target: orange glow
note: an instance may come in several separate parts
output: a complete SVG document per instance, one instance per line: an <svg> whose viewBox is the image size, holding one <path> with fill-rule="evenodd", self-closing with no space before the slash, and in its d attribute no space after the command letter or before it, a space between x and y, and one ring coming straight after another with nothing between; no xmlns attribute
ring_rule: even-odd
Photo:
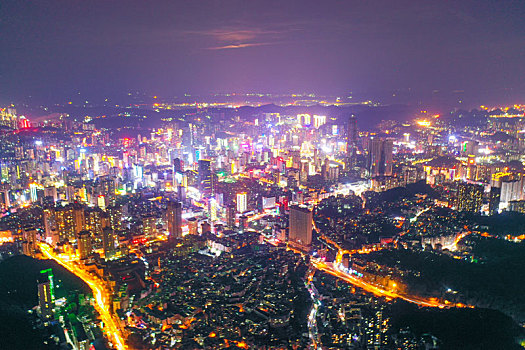
<svg viewBox="0 0 525 350"><path fill-rule="evenodd" d="M119 324L120 320L118 317L110 312L111 306L111 295L106 289L103 281L85 271L73 261L67 261L55 253L49 245L39 242L38 245L44 256L55 261L83 280L91 289L96 302L94 303L95 309L99 312L100 317L104 324L104 330L107 336L113 343L118 350L123 350L127 349L121 331Z"/></svg>
<svg viewBox="0 0 525 350"><path fill-rule="evenodd" d="M419 126L425 127L429 127L431 126L431 122L427 120L421 120L416 122Z"/></svg>
<svg viewBox="0 0 525 350"><path fill-rule="evenodd" d="M215 332L211 332L209 335L210 338L213 338L217 336Z"/></svg>
<svg viewBox="0 0 525 350"><path fill-rule="evenodd" d="M238 346L237 347L245 349L248 349L249 348L247 344L243 341L240 342L239 341L236 345Z"/></svg>

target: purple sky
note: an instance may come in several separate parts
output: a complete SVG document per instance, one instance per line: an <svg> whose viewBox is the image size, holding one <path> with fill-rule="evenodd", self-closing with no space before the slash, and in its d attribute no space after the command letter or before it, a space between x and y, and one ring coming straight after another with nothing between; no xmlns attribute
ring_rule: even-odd
<svg viewBox="0 0 525 350"><path fill-rule="evenodd" d="M420 101L435 103L452 98L465 99L465 107L487 104L525 102L525 1L423 1L371 1L331 0L307 1L255 1L250 0L184 1L105 0L101 1L45 1L1 0L0 6L0 102L15 101L29 95L45 101L63 100L76 91L95 96L108 96L134 89L167 97L188 93L231 92L307 92L347 95L350 91L402 103Z"/></svg>

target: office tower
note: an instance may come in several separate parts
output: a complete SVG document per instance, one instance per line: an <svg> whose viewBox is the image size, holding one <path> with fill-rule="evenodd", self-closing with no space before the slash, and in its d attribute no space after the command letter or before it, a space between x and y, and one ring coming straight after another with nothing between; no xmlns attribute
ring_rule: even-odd
<svg viewBox="0 0 525 350"><path fill-rule="evenodd" d="M482 205L483 191L483 186L474 184L462 183L458 184L457 205L457 209L460 211L464 211L474 213L479 213L481 209Z"/></svg>
<svg viewBox="0 0 525 350"><path fill-rule="evenodd" d="M498 213L499 211L501 189L497 187L491 187L489 197L489 215L494 215Z"/></svg>
<svg viewBox="0 0 525 350"><path fill-rule="evenodd" d="M63 242L67 240L71 241L75 240L75 236L76 232L75 227L75 220L73 206L69 205L62 207L57 207L55 210L55 220L59 238L59 242Z"/></svg>
<svg viewBox="0 0 525 350"><path fill-rule="evenodd" d="M182 206L180 202L170 200L167 204L167 209L166 214L167 224L169 236L168 238L170 242L174 242L177 239L182 237Z"/></svg>
<svg viewBox="0 0 525 350"><path fill-rule="evenodd" d="M241 213L245 213L243 212L247 211L247 193L245 192L241 192L243 193L238 193L236 197L237 208L237 212Z"/></svg>
<svg viewBox="0 0 525 350"><path fill-rule="evenodd" d="M211 169L211 160L202 159L198 161L198 174L199 188L201 195L207 197L213 194L213 190L212 178Z"/></svg>
<svg viewBox="0 0 525 350"><path fill-rule="evenodd" d="M392 176L393 150L393 141L389 139L372 138L369 142L368 159L368 168L370 177L383 176Z"/></svg>
<svg viewBox="0 0 525 350"><path fill-rule="evenodd" d="M354 115L351 115L348 120L347 125L347 166L350 167L354 166L356 161L357 147L358 143L357 120Z"/></svg>
<svg viewBox="0 0 525 350"><path fill-rule="evenodd" d="M110 259L115 255L116 249L116 237L115 232L112 228L108 227L107 227L103 229L102 238L103 249L105 260Z"/></svg>
<svg viewBox="0 0 525 350"><path fill-rule="evenodd" d="M77 243L78 247L78 252L80 259L85 259L89 258L92 254L93 253L91 232L87 231L81 231L78 235Z"/></svg>
<svg viewBox="0 0 525 350"><path fill-rule="evenodd" d="M313 212L308 207L304 206L295 205L290 207L289 220L289 243L293 246L295 246L303 250L309 250L312 242L313 216Z"/></svg>
<svg viewBox="0 0 525 350"><path fill-rule="evenodd" d="M48 321L53 319L53 303L51 290L50 281L46 281L38 284L38 295L40 312L41 316L44 321Z"/></svg>

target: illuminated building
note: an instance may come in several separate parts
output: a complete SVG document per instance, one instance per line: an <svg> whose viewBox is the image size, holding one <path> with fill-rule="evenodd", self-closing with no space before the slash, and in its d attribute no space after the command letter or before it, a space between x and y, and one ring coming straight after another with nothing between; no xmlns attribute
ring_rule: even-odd
<svg viewBox="0 0 525 350"><path fill-rule="evenodd" d="M502 205L507 206L509 202L517 200L521 200L523 196L523 179L519 180L507 180L501 181L501 193L500 200Z"/></svg>
<svg viewBox="0 0 525 350"><path fill-rule="evenodd" d="M348 120L347 125L347 167L349 168L355 165L356 159L357 150L358 142L357 121L354 115L351 115Z"/></svg>
<svg viewBox="0 0 525 350"><path fill-rule="evenodd" d="M38 294L40 314L44 321L48 321L53 319L53 303L52 299L50 281L46 281L38 284Z"/></svg>
<svg viewBox="0 0 525 350"><path fill-rule="evenodd" d="M197 235L198 233L198 223L196 219L197 218L190 218L186 221L188 221L188 234L191 235Z"/></svg>
<svg viewBox="0 0 525 350"><path fill-rule="evenodd" d="M121 206L110 206L106 208L106 211L109 217L109 227L113 229L114 230L121 230L122 228L122 222L123 210Z"/></svg>
<svg viewBox="0 0 525 350"><path fill-rule="evenodd" d="M236 209L235 205L231 204L226 209L226 222L228 227L231 228L235 227L236 213Z"/></svg>
<svg viewBox="0 0 525 350"><path fill-rule="evenodd" d="M110 259L115 255L116 247L116 237L115 232L112 228L108 227L106 227L103 231L102 236L102 240L104 256L105 260Z"/></svg>
<svg viewBox="0 0 525 350"><path fill-rule="evenodd" d="M369 140L368 159L368 169L370 177L383 176L392 176L393 150L393 141L388 139L373 138Z"/></svg>
<svg viewBox="0 0 525 350"><path fill-rule="evenodd" d="M109 217L106 213L96 206L95 208L90 208L85 211L85 230L91 231L95 236L100 237L104 228L108 226Z"/></svg>
<svg viewBox="0 0 525 350"><path fill-rule="evenodd" d="M497 187L491 187L489 197L489 215L494 215L498 213L499 211L501 189Z"/></svg>
<svg viewBox="0 0 525 350"><path fill-rule="evenodd" d="M0 205L2 209L8 209L11 205L9 195L9 191L7 190L1 190L0 193Z"/></svg>
<svg viewBox="0 0 525 350"><path fill-rule="evenodd" d="M213 188L211 168L211 160L202 159L198 161L198 171L199 189L202 196L209 196L213 194Z"/></svg>
<svg viewBox="0 0 525 350"><path fill-rule="evenodd" d="M474 213L479 213L481 209L483 201L483 186L474 184L463 183L459 183L458 187L457 202L457 210L469 212Z"/></svg>
<svg viewBox="0 0 525 350"><path fill-rule="evenodd" d="M116 184L115 179L109 176L105 176L100 179L100 183L99 187L100 189L99 193L104 196L106 200L105 204L108 205L113 205L115 204L116 196Z"/></svg>
<svg viewBox="0 0 525 350"><path fill-rule="evenodd" d="M310 209L305 206L297 206L290 206L289 221L289 233L288 238L290 244L299 248L303 250L309 250L312 242L313 217L313 213Z"/></svg>
<svg viewBox="0 0 525 350"><path fill-rule="evenodd" d="M78 241L77 239L78 248L78 252L80 259L85 259L89 258L92 254L93 253L91 232L87 231L81 231L78 235Z"/></svg>
<svg viewBox="0 0 525 350"><path fill-rule="evenodd" d="M516 212L520 213L525 214L525 200L516 200L514 201L510 201L509 203L508 210L511 212Z"/></svg>
<svg viewBox="0 0 525 350"><path fill-rule="evenodd" d="M323 115L315 115L313 116L314 122L314 127L317 128L318 128L323 125L327 123L326 122L327 117Z"/></svg>
<svg viewBox="0 0 525 350"><path fill-rule="evenodd" d="M55 210L55 220L59 238L59 242L62 242L66 240L73 241L75 238L76 229L75 231L75 221L73 207L69 205L64 207L57 207Z"/></svg>
<svg viewBox="0 0 525 350"><path fill-rule="evenodd" d="M237 211L237 212L241 213L245 213L243 212L247 211L247 193L245 192L241 192L243 193L238 193L236 197Z"/></svg>
<svg viewBox="0 0 525 350"><path fill-rule="evenodd" d="M36 235L37 233L35 228L31 226L27 226L23 228L23 253L26 255L33 257L35 256L35 252L37 241Z"/></svg>
<svg viewBox="0 0 525 350"><path fill-rule="evenodd" d="M169 200L167 204L167 210L166 215L169 238L170 242L172 242L178 238L182 238L182 206L180 202L173 201Z"/></svg>
<svg viewBox="0 0 525 350"><path fill-rule="evenodd" d="M85 224L85 217L84 208L81 204L77 203L73 203L73 215L74 221L75 233L77 234L83 230L84 230Z"/></svg>
<svg viewBox="0 0 525 350"><path fill-rule="evenodd" d="M143 230L144 234L148 240L155 239L157 236L157 219L155 216L149 215L144 217L143 217L142 221L143 225Z"/></svg>

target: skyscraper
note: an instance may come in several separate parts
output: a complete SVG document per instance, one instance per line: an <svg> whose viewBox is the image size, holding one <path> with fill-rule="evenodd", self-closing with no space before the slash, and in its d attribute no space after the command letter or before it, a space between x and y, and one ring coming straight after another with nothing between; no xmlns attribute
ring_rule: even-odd
<svg viewBox="0 0 525 350"><path fill-rule="evenodd" d="M36 244L37 244L36 235L36 229L32 226L27 226L23 228L23 239L24 237L23 246L23 253L26 255L33 257L35 256Z"/></svg>
<svg viewBox="0 0 525 350"><path fill-rule="evenodd" d="M237 208L237 212L242 213L246 211L247 211L247 193L245 192L241 192L243 193L238 193L236 197Z"/></svg>
<svg viewBox="0 0 525 350"><path fill-rule="evenodd" d="M115 255L116 247L116 238L115 233L113 229L109 227L103 228L102 239L104 256L106 260L111 258Z"/></svg>
<svg viewBox="0 0 525 350"><path fill-rule="evenodd" d="M203 197L204 196L208 196L212 195L213 191L212 175L211 170L211 160L202 159L198 161L198 169L199 189Z"/></svg>
<svg viewBox="0 0 525 350"><path fill-rule="evenodd" d="M458 184L457 205L457 209L460 211L464 211L474 213L479 213L481 209L482 205L483 190L483 186L474 184L462 183Z"/></svg>
<svg viewBox="0 0 525 350"><path fill-rule="evenodd" d="M305 206L300 206L296 205L290 207L289 220L289 242L291 245L303 250L309 250L312 242L313 216L313 212Z"/></svg>
<svg viewBox="0 0 525 350"><path fill-rule="evenodd" d="M356 161L356 158L358 142L357 121L353 114L348 118L347 129L347 169L355 165Z"/></svg>
<svg viewBox="0 0 525 350"><path fill-rule="evenodd" d="M501 193L501 189L497 187L491 187L489 197L489 215L494 215L498 213L499 211L500 197Z"/></svg>
<svg viewBox="0 0 525 350"><path fill-rule="evenodd" d="M75 238L76 229L75 228L75 218L72 204L64 207L59 207L55 209L55 221L58 233L60 243L66 240L73 241Z"/></svg>
<svg viewBox="0 0 525 350"><path fill-rule="evenodd" d="M91 232L87 231L81 231L78 236L77 245L78 243L78 250L80 259L85 259L89 258L92 254L93 253Z"/></svg>
<svg viewBox="0 0 525 350"><path fill-rule="evenodd" d="M392 176L393 150L393 141L389 139L373 138L369 140L368 161L368 168L370 177L385 176Z"/></svg>
<svg viewBox="0 0 525 350"><path fill-rule="evenodd" d="M169 241L172 242L178 238L182 238L182 206L180 202L176 201L171 201L171 200L167 202L167 207L166 216L169 235Z"/></svg>

